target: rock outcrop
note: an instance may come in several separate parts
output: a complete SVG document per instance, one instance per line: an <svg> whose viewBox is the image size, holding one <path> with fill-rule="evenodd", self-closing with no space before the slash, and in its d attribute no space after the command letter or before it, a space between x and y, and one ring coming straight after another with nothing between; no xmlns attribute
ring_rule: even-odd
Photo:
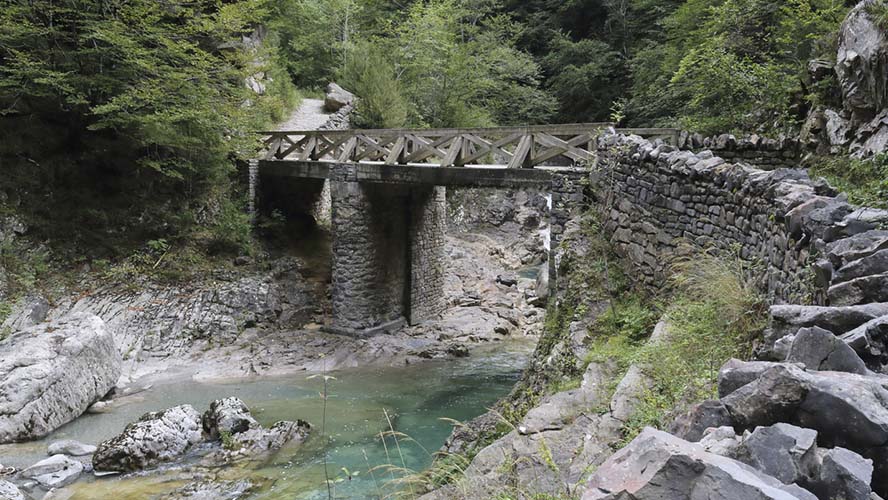
<svg viewBox="0 0 888 500"><path fill-rule="evenodd" d="M0 443L39 438L81 415L90 405L107 394L115 386L121 371L121 358L111 334L99 317L90 314L76 313L52 322L32 327L14 334L0 343Z"/></svg>
<svg viewBox="0 0 888 500"><path fill-rule="evenodd" d="M877 25L868 12L870 2L862 1L848 15L839 32L839 44L836 67L843 98L844 109L850 116L851 126L856 129L856 136L851 148L860 154L867 155L888 149L888 33Z"/></svg>
<svg viewBox="0 0 888 500"><path fill-rule="evenodd" d="M129 424L120 435L100 444L92 459L95 470L105 471L130 472L150 468L162 463L176 460L183 456L193 445L202 441L201 415L191 405L182 405L157 412L151 412L142 416L139 421Z"/></svg>
<svg viewBox="0 0 888 500"><path fill-rule="evenodd" d="M212 466L246 458L259 458L290 443L301 443L308 435L310 425L302 421L281 421L268 428L262 427L252 416L246 405L238 398L230 397L212 402L209 409L202 415L190 405L184 405L146 414L138 421L128 425L121 434L100 444L91 460L96 471L134 472L151 468L181 459L196 445L203 444L200 451L206 463Z"/></svg>

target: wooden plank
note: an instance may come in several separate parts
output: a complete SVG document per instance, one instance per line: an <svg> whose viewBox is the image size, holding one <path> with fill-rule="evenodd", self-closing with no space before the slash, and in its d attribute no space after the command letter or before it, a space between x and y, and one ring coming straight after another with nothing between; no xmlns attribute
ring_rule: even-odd
<svg viewBox="0 0 888 500"><path fill-rule="evenodd" d="M528 163L533 143L533 136L529 134L521 137L513 157L508 164L508 168L522 168Z"/></svg>
<svg viewBox="0 0 888 500"><path fill-rule="evenodd" d="M390 152L385 162L388 165L395 165L403 162L406 139L404 136L399 136L392 147Z"/></svg>
<svg viewBox="0 0 888 500"><path fill-rule="evenodd" d="M441 167L449 167L457 164L460 160L459 156L462 149L463 139L461 136L457 136L452 141L449 149L447 154L440 164Z"/></svg>
<svg viewBox="0 0 888 500"><path fill-rule="evenodd" d="M312 158L317 141L316 137L312 135L306 137L307 140L304 148L299 156L299 160L305 161L309 159L316 160L316 158Z"/></svg>
<svg viewBox="0 0 888 500"><path fill-rule="evenodd" d="M339 162L347 162L352 160L357 145L358 139L355 137L349 138L340 155L338 159Z"/></svg>
<svg viewBox="0 0 888 500"><path fill-rule="evenodd" d="M590 136L589 134L583 134L566 141L557 138L547 134L535 134L535 140L549 149L532 159L534 165L538 165L552 158L563 155L575 161L581 161L593 159L593 153L579 148L577 146L584 143L588 143Z"/></svg>
<svg viewBox="0 0 888 500"><path fill-rule="evenodd" d="M421 147L405 159L405 162L410 163L422 161L432 156L438 156L439 158L443 158L448 154L437 147L445 144L454 138L451 136L443 137L433 141L430 141L418 135L412 134L411 135L416 141L420 143Z"/></svg>
<svg viewBox="0 0 888 500"><path fill-rule="evenodd" d="M477 140L482 149L480 149L465 159L466 164L469 164L489 153L494 153L499 152L510 159L513 157L513 153L501 148L517 140L520 140L523 135L515 133L517 134L510 134L506 137L493 142L489 142L474 135L466 136L472 140ZM484 150L485 146L490 149Z"/></svg>

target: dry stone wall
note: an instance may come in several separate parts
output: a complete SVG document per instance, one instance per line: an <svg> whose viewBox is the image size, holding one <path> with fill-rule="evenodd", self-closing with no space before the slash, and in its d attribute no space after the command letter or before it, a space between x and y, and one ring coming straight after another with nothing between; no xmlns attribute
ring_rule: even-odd
<svg viewBox="0 0 888 500"><path fill-rule="evenodd" d="M607 207L607 222L617 248L638 269L640 281L652 287L660 286L668 271L668 262L689 242L698 246L738 252L741 258L761 265L762 284L774 303L826 303L831 300L855 302L855 298L840 298L830 287L836 262L825 257L847 237L878 228L883 212L852 207L823 181L810 179L804 170L788 169L765 171L743 164L732 164L708 151L697 153L679 151L668 145L655 145L636 136L605 135L599 143L599 167L593 175L593 193L599 193L599 202Z"/></svg>
<svg viewBox="0 0 888 500"><path fill-rule="evenodd" d="M723 134L715 136L707 137L695 133L681 132L679 138L677 146L682 149L700 152L707 150L728 161L745 163L764 170L772 170L780 168L797 166L801 156L801 148L799 142L795 139L783 137L772 139L754 135L738 138L730 134Z"/></svg>

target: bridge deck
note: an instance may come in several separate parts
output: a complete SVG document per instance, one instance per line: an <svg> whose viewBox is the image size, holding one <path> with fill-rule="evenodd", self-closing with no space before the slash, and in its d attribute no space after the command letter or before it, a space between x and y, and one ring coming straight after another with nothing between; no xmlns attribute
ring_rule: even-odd
<svg viewBox="0 0 888 500"><path fill-rule="evenodd" d="M341 163L374 163L388 165L414 166L420 164L454 167L494 165L516 170L534 168L551 164L579 164L594 161L597 148L597 140L602 131L613 125L608 123L585 123L579 124L463 129L393 129L369 130L289 131L262 132L267 150L265 160L327 161ZM677 129L618 129L619 132L630 133L677 143Z"/></svg>
<svg viewBox="0 0 888 500"><path fill-rule="evenodd" d="M341 163L314 161L282 160L261 160L259 164L261 175L268 176L324 179L385 184L518 188L529 187L547 187L551 180L551 171L571 169L568 167L543 167L532 169L511 169L501 166L444 167L428 165L387 165L379 163Z"/></svg>

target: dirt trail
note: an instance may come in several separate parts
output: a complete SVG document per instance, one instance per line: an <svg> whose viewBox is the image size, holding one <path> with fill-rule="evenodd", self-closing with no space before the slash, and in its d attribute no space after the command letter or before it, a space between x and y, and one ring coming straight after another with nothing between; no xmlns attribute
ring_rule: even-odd
<svg viewBox="0 0 888 500"><path fill-rule="evenodd" d="M327 122L331 115L324 110L324 101L320 99L303 99L301 104L288 119L277 126L275 130L288 131L317 130Z"/></svg>

